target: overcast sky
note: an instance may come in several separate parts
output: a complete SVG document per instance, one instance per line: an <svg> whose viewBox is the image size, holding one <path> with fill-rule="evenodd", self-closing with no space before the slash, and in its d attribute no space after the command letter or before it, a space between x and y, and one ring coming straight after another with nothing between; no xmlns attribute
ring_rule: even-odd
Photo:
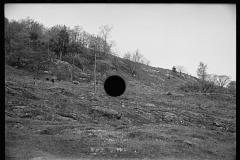
<svg viewBox="0 0 240 160"><path fill-rule="evenodd" d="M148 59L151 61L150 66L159 67L171 70L173 66L179 65L184 66L191 75L196 76L196 71L200 62L205 62L208 66L207 72L211 74L226 75L230 76L232 80L236 80L236 4L73 4L5 4L5 16L10 20L20 20L29 17L41 23L47 27L51 27L57 24L64 24L71 28L77 25L82 26L84 30L91 34L97 35L101 25L108 25L113 26L111 40L116 41L116 48L119 52L120 57L128 51L133 52L137 49Z"/></svg>

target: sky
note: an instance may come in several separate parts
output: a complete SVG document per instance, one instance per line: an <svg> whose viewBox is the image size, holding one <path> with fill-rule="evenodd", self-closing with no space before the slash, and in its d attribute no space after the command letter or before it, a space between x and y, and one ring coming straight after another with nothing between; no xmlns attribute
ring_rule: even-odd
<svg viewBox="0 0 240 160"><path fill-rule="evenodd" d="M11 20L19 20L29 17L41 23L46 27L52 27L57 24L64 25L71 28L78 25L82 27L88 33L98 35L100 25L107 25L112 26L111 36L109 40L114 40L116 45L113 49L118 51L118 55L121 57L128 51L132 53L138 49L141 54L150 61L150 65L154 67L158 67L171 70L173 66L183 66L189 74L195 76L200 61L208 65L207 73L212 74L231 76L231 80L236 80L236 4L92 4L74 3L68 4L43 4L39 3L25 4L14 4L5 4L5 17Z"/></svg>

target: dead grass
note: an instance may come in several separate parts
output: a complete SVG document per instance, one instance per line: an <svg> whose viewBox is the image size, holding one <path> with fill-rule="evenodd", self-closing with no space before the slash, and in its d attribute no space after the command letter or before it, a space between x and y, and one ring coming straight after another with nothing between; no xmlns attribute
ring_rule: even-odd
<svg viewBox="0 0 240 160"><path fill-rule="evenodd" d="M165 92L163 88L157 89L140 81L131 79L128 88L123 96L116 98L107 96L102 86L97 86L97 95L95 99L93 96L93 86L89 84L84 83L77 85L67 82L59 82L53 83L46 81L32 79L31 75L20 76L17 70L9 67L5 71L7 74L6 78L5 113L6 136L5 141L7 159L29 159L37 157L47 157L51 159L145 159L233 159L236 154L236 113L236 103L234 99L222 99L217 97L213 98L205 95L189 95L179 96L177 92L171 91L172 95L160 94ZM90 111L97 108L105 113L92 114ZM106 113L110 115L121 113L122 117L118 119L114 116L106 116ZM152 74L158 74L154 70Z"/></svg>

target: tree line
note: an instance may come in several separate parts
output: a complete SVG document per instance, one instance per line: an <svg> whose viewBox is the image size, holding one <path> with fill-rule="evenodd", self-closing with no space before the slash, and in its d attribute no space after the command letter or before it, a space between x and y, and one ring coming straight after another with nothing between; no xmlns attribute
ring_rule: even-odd
<svg viewBox="0 0 240 160"><path fill-rule="evenodd" d="M64 25L56 25L50 28L44 27L44 25L28 17L28 18L16 21L17 20L10 20L5 17L5 58L7 64L21 68L30 68L36 71L43 69L47 66L47 63L56 59L63 60L73 63L77 66L84 70L86 65L92 65L94 60L93 52L97 50L99 63L104 60L108 59L108 55L113 54L112 48L116 42L108 40L110 36L112 27L105 25L100 26L98 35L91 34L83 30L82 26L76 26L73 28L67 27Z"/></svg>
<svg viewBox="0 0 240 160"><path fill-rule="evenodd" d="M213 93L229 93L235 95L236 95L236 81L231 81L231 80L230 76L225 75L221 75L211 74L207 73L208 65L202 62L200 62L197 69L197 73L196 71L198 77L197 82L189 83L180 86L180 90L181 89L187 92L194 92ZM177 69L180 73L180 75L187 70L182 66L177 66Z"/></svg>
<svg viewBox="0 0 240 160"><path fill-rule="evenodd" d="M56 25L50 28L45 27L44 25L28 17L17 21L15 20L10 20L5 17L5 62L9 65L32 70L35 71L45 70L51 62L57 59L68 62L78 67L84 71L86 67L93 68L94 60L94 54L97 53L97 72L103 73L112 68L118 69L117 53L112 48L117 45L114 40L110 40L112 27L108 25L103 25L99 27L98 35L91 34L87 32L80 26L76 26L72 28L61 25ZM137 51L135 55L126 58L132 62L127 64L132 74L134 72L137 63L149 64L150 61L148 61ZM114 55L116 56L109 56Z"/></svg>

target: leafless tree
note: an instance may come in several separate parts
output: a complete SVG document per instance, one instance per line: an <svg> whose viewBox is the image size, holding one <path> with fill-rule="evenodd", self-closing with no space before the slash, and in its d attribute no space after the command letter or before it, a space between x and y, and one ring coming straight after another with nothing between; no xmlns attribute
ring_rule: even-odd
<svg viewBox="0 0 240 160"><path fill-rule="evenodd" d="M206 71L207 71L207 64L205 64L202 62L200 62L200 63L197 70L197 74L200 79L204 81L204 79L205 81L208 75Z"/></svg>
<svg viewBox="0 0 240 160"><path fill-rule="evenodd" d="M214 74L208 74L207 80L210 82L212 82L216 85L218 85L217 80L218 82L218 75Z"/></svg>
<svg viewBox="0 0 240 160"><path fill-rule="evenodd" d="M186 70L184 66L176 66L177 73L178 71L180 74L181 77L183 75L181 74L186 72Z"/></svg>
<svg viewBox="0 0 240 160"><path fill-rule="evenodd" d="M147 60L144 56L141 60L141 63L146 65L149 66L150 62L150 60Z"/></svg>
<svg viewBox="0 0 240 160"><path fill-rule="evenodd" d="M115 41L111 40L110 42L109 39L111 36L111 31L113 27L108 25L103 25L99 27L100 31L99 30L99 35L103 40L103 52L107 54L110 54L111 52L111 48L115 46L116 45Z"/></svg>
<svg viewBox="0 0 240 160"><path fill-rule="evenodd" d="M230 81L230 77L225 75L221 75L212 74L208 75L207 80L214 83L216 85L221 88L226 87L229 81Z"/></svg>
<svg viewBox="0 0 240 160"><path fill-rule="evenodd" d="M125 62L127 63L131 73L132 74L136 73L137 66L139 66L142 61L143 55L139 53L139 50L136 50L135 52L131 54L132 53L128 52L125 54L124 53L123 59L127 59L126 60Z"/></svg>
<svg viewBox="0 0 240 160"><path fill-rule="evenodd" d="M217 78L217 83L220 88L222 88L226 86L230 80L230 77L226 75L218 75Z"/></svg>

